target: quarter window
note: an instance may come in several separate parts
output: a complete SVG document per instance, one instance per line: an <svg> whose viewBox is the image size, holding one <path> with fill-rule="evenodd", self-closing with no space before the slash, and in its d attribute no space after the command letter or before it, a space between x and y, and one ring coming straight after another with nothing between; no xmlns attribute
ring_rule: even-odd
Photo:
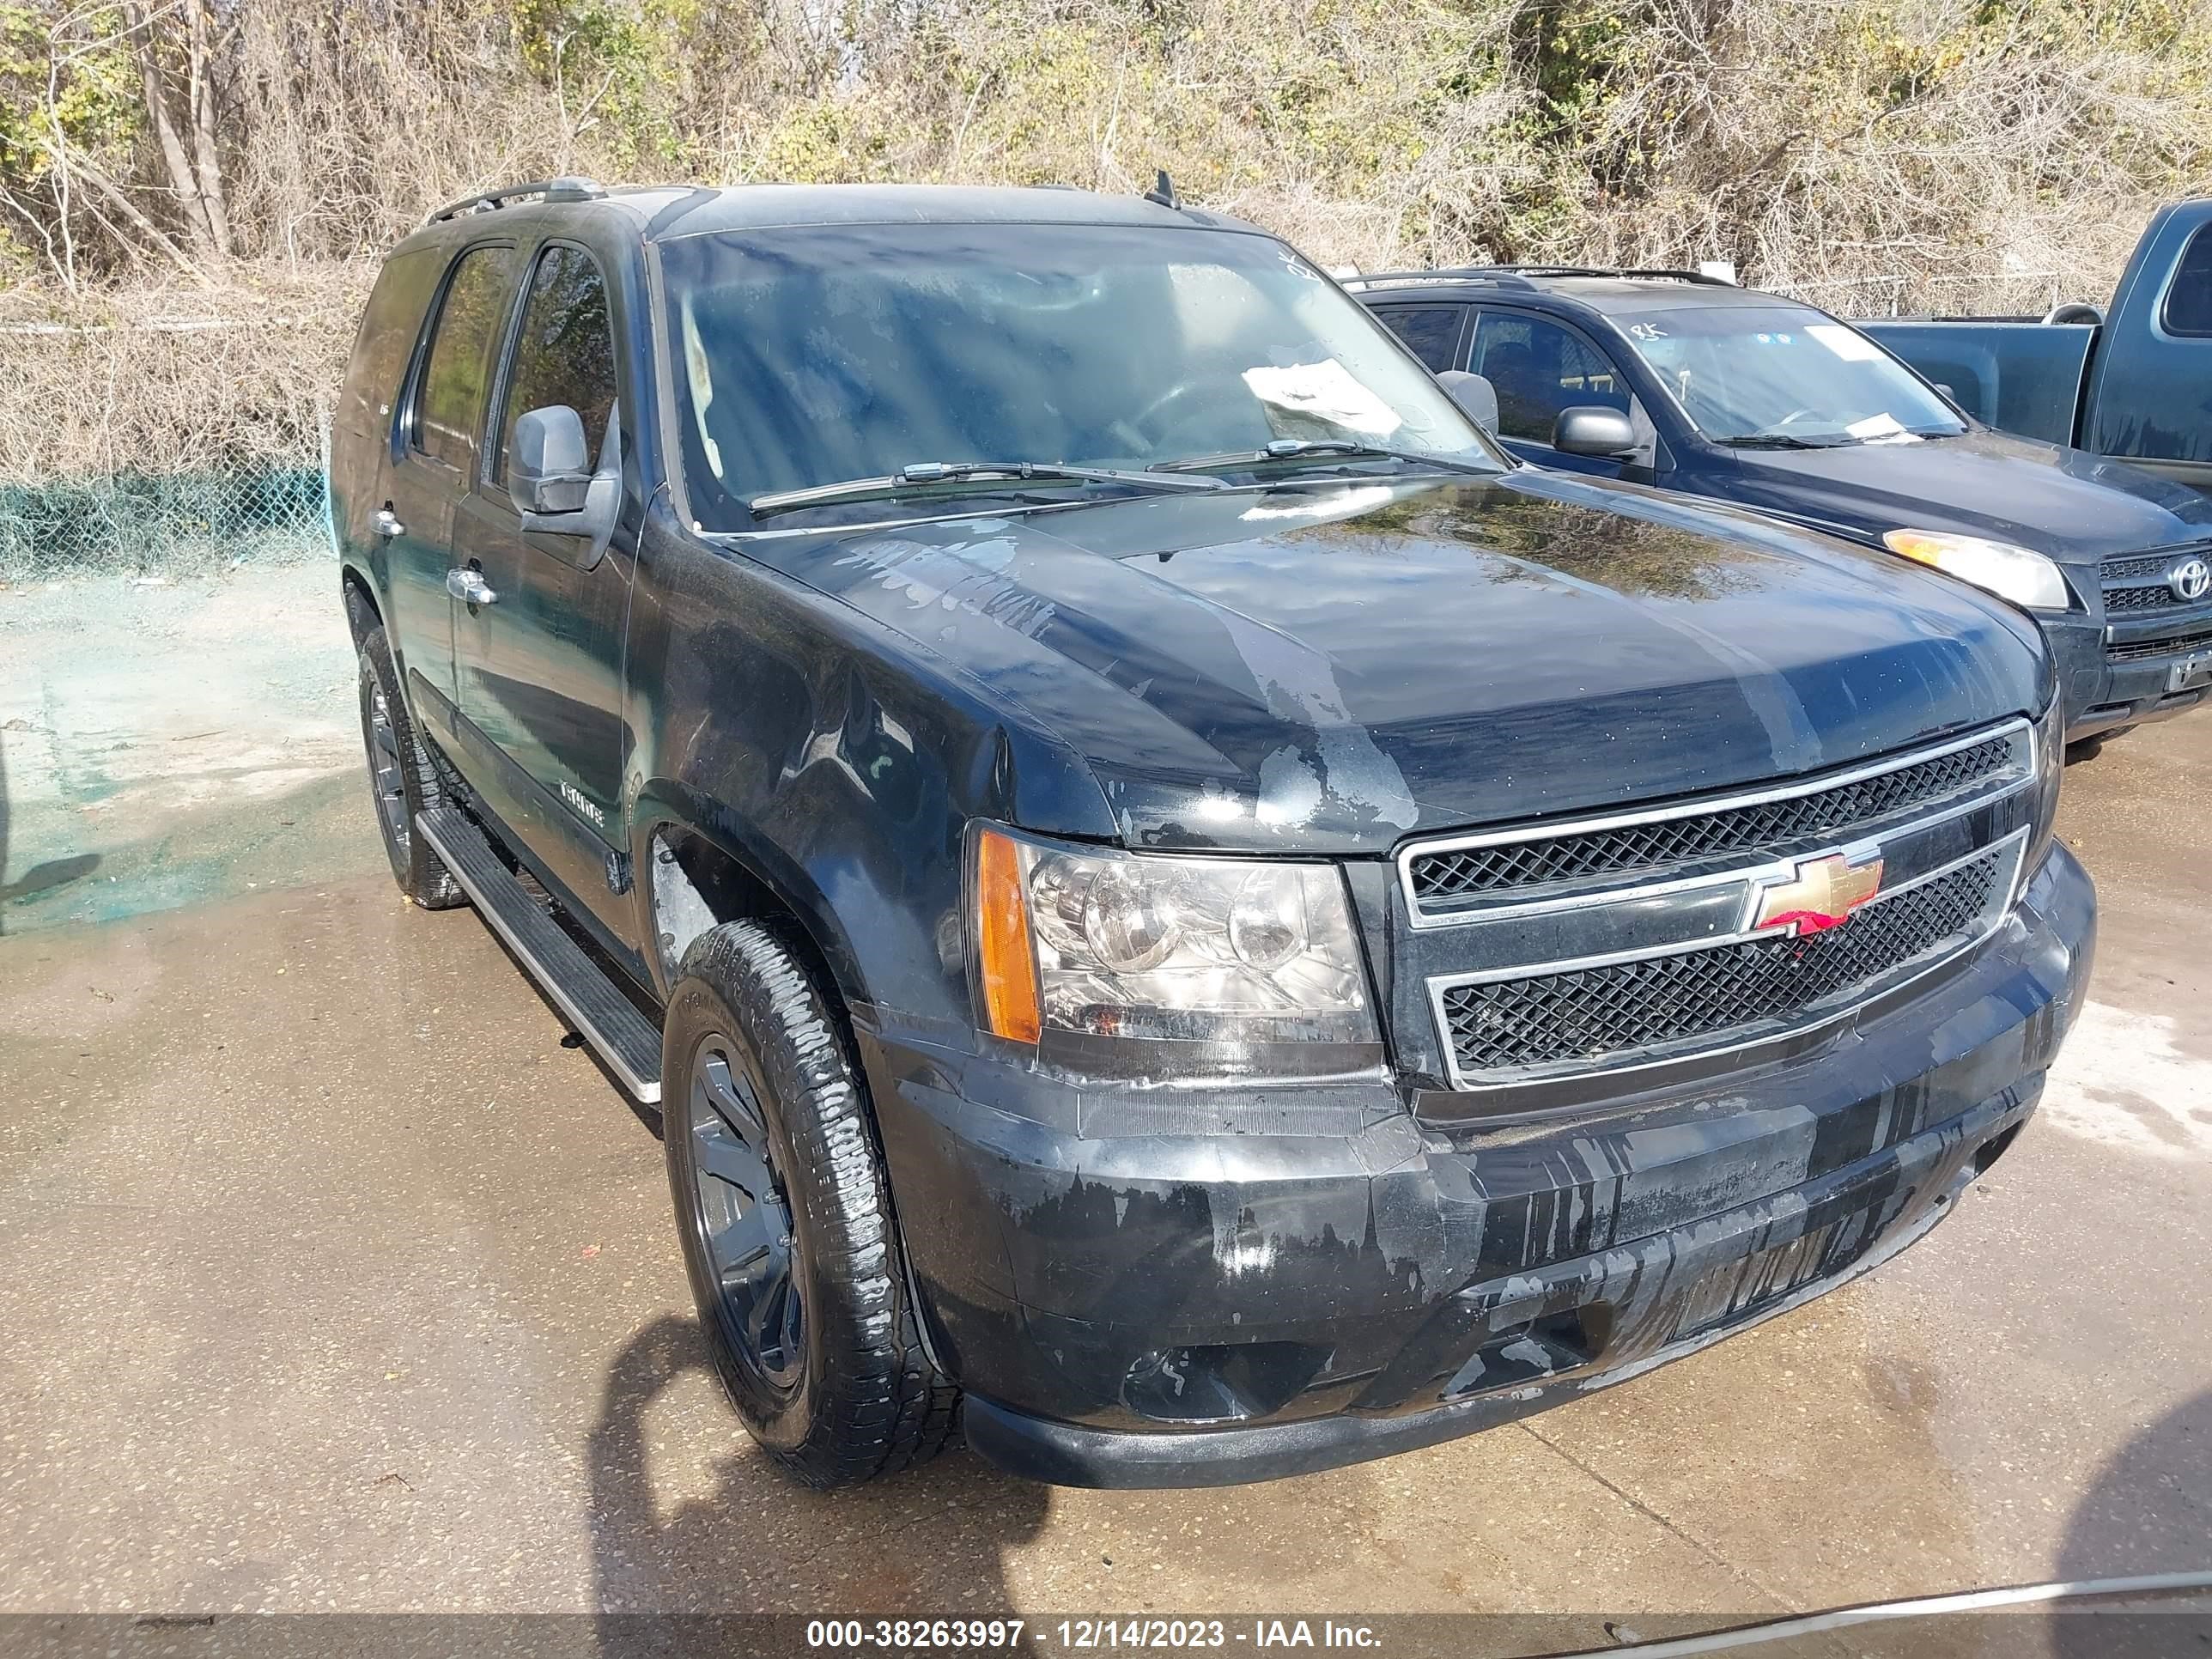
<svg viewBox="0 0 2212 1659"><path fill-rule="evenodd" d="M584 425L587 456L598 455L616 397L617 380L612 333L605 282L592 259L579 248L556 245L547 249L536 266L516 339L502 415L496 477L505 477L512 433L520 414L555 404L575 410Z"/></svg>
<svg viewBox="0 0 2212 1659"><path fill-rule="evenodd" d="M1473 372L1489 380L1498 397L1501 435L1549 446L1559 413L1571 407L1600 406L1629 414L1630 397L1610 362L1571 330L1541 319L1499 312L1482 312L1478 320L1473 348Z"/></svg>
<svg viewBox="0 0 2212 1659"><path fill-rule="evenodd" d="M2197 230L2188 244L2165 301L2162 321L2166 332L2176 335L2212 336L2212 224Z"/></svg>
<svg viewBox="0 0 2212 1659"><path fill-rule="evenodd" d="M1455 305L1404 306L1378 308L1377 315L1432 372L1441 373L1455 368L1459 337L1465 307Z"/></svg>
<svg viewBox="0 0 2212 1659"><path fill-rule="evenodd" d="M466 471L474 458L485 411L492 343L507 293L502 248L480 247L465 252L447 287L417 398L413 429L414 446L426 454Z"/></svg>

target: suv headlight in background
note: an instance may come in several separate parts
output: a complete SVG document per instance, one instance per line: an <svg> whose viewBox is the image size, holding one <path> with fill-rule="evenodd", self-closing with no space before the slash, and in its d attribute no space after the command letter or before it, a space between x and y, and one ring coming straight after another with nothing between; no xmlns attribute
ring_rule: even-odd
<svg viewBox="0 0 2212 1659"><path fill-rule="evenodd" d="M1375 1069L1383 1059L1369 982L1340 873L1333 865L1156 855L1047 843L980 824L970 833L969 899L972 976L981 1028L1006 1040L1035 1046L1044 1061L1078 1073L1164 1079L1266 1075L1339 1076Z"/></svg>
<svg viewBox="0 0 2212 1659"><path fill-rule="evenodd" d="M1948 573L2031 611L2063 611L2071 608L2071 595L2061 568L2045 555L2017 545L1972 537L1900 527L1886 532L1881 540L1895 554Z"/></svg>

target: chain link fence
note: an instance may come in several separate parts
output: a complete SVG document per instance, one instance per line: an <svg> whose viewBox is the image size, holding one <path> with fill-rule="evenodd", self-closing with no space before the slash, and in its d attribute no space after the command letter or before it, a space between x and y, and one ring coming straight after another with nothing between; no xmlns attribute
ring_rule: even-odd
<svg viewBox="0 0 2212 1659"><path fill-rule="evenodd" d="M258 289L173 292L164 288L62 295L23 290L0 295L0 580L14 583L84 574L186 574L249 563L297 562L330 556L325 483L330 387L337 379L354 305L349 293L313 307L301 292L281 311Z"/></svg>
<svg viewBox="0 0 2212 1659"><path fill-rule="evenodd" d="M87 573L174 571L228 567L240 562L287 563L326 556L330 551L325 477L320 466L273 466L246 472L189 476L143 475L0 483L0 579L13 580Z"/></svg>

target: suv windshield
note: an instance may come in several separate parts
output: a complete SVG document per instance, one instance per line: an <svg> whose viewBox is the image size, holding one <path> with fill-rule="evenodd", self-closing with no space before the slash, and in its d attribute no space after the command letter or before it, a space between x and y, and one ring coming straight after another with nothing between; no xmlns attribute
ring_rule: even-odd
<svg viewBox="0 0 2212 1659"><path fill-rule="evenodd" d="M1734 445L1820 445L1958 434L1966 428L1948 408L1880 346L1821 313L1794 307L1716 307L1641 313L1618 319L1618 330L1667 386L1699 430L1717 443Z"/></svg>
<svg viewBox="0 0 2212 1659"><path fill-rule="evenodd" d="M1220 464L1284 440L1322 440L1487 469L1501 465L1472 424L1377 321L1280 242L1240 232L1074 225L927 224L838 226L678 238L663 245L662 264L682 365L681 443L693 514L707 530L754 529L748 502L763 495L981 460L1135 471L1204 458ZM971 477L967 487L1032 491L1079 483ZM1360 463L1340 451L1312 453L1313 468Z"/></svg>

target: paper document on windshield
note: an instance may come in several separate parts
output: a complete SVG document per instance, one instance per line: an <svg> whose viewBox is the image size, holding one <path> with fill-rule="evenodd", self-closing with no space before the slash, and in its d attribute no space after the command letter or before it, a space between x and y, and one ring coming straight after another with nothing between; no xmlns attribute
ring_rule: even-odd
<svg viewBox="0 0 2212 1659"><path fill-rule="evenodd" d="M1905 428L1892 415L1885 411L1845 425L1844 429L1850 436L1868 443L1907 443L1921 441L1919 436Z"/></svg>
<svg viewBox="0 0 2212 1659"><path fill-rule="evenodd" d="M1322 363L1250 368L1241 378L1268 411L1271 426L1284 438L1324 439L1340 437L1347 431L1373 439L1387 438L1403 424L1399 414L1333 358Z"/></svg>

